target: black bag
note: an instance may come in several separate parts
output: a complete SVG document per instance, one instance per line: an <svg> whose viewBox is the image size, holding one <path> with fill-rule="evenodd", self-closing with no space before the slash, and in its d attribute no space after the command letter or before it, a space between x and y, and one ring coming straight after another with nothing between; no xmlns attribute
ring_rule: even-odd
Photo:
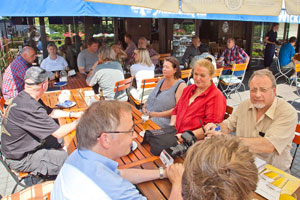
<svg viewBox="0 0 300 200"><path fill-rule="evenodd" d="M160 155L161 151L170 147L178 145L177 144L177 137L175 136L177 132L176 128L173 126L169 126L164 128L155 130L146 130L142 144L146 142L149 143L151 148L150 149L151 153L157 156Z"/></svg>

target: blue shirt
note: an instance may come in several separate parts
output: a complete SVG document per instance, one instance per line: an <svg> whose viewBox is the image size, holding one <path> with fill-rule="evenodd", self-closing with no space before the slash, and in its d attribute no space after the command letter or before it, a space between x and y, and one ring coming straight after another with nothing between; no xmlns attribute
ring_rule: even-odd
<svg viewBox="0 0 300 200"><path fill-rule="evenodd" d="M146 198L141 195L134 185L120 176L120 171L117 169L118 163L101 155L86 149L79 150L77 149L71 154L65 162L55 182L51 195L51 199L59 200L68 199L99 199L104 200L109 199L118 200L116 199L137 200L145 200Z"/></svg>
<svg viewBox="0 0 300 200"><path fill-rule="evenodd" d="M280 49L279 56L279 61L281 66L284 66L290 63L292 60L291 58L293 57L295 53L295 49L294 48L291 44L292 43L286 43L288 44L284 44Z"/></svg>

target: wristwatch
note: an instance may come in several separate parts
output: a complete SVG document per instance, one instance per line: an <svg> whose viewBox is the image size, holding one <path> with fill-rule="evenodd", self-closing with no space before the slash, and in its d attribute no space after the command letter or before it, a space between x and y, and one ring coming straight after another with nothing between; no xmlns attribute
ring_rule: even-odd
<svg viewBox="0 0 300 200"><path fill-rule="evenodd" d="M164 168L163 167L159 167L159 171L160 179L164 179Z"/></svg>

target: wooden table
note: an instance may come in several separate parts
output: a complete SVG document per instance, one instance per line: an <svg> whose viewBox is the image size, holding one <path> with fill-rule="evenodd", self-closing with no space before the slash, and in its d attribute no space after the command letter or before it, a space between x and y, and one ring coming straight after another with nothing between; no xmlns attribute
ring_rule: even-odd
<svg viewBox="0 0 300 200"><path fill-rule="evenodd" d="M296 53L294 56L295 59L299 61L300 61L300 53Z"/></svg>
<svg viewBox="0 0 300 200"><path fill-rule="evenodd" d="M86 75L82 74L78 72L77 72L75 76L71 77L68 77L67 85L65 86L60 87L60 89L64 90L65 89L75 89L89 87L86 82ZM55 81L54 80L50 80L52 81L49 81L48 87L51 88L55 87L54 85Z"/></svg>
<svg viewBox="0 0 300 200"><path fill-rule="evenodd" d="M134 123L136 124L135 129L138 136L135 140L138 144L138 148L135 151L128 155L123 157L116 160L119 164L120 169L133 167L141 165L141 164L157 160L160 158L154 155L150 152L150 148L149 144L141 145L143 138L138 134L142 129L141 112L134 107L132 107L133 111L132 113L134 118ZM83 88L79 89L74 89L70 90L71 94L71 99L69 100L76 102L76 106L68 109L63 109L69 111L80 111L84 110L88 108L88 106L84 99L85 97L84 92L93 89L91 88ZM45 93L42 99L45 104L53 108L57 108L56 104L58 103L58 97L61 92L56 90L55 92L51 92ZM65 146L69 154L73 152L77 148L76 133L74 130L73 132L64 137L65 142ZM77 119L64 118L60 118L58 123L63 124L69 123ZM160 127L151 121L149 124L149 129L157 129Z"/></svg>

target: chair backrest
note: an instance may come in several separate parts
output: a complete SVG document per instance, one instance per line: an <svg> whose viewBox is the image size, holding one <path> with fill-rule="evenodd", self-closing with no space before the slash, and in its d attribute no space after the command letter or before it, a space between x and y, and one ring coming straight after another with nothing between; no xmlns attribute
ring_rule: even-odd
<svg viewBox="0 0 300 200"><path fill-rule="evenodd" d="M233 112L233 107L227 105L226 107L225 116L224 114L224 119L227 119Z"/></svg>
<svg viewBox="0 0 300 200"><path fill-rule="evenodd" d="M131 77L120 81L117 81L115 84L114 92L116 93L127 89L128 88L132 85L133 77Z"/></svg>
<svg viewBox="0 0 300 200"><path fill-rule="evenodd" d="M190 76L191 78L192 69L188 69L186 70L182 70L181 73L181 78L184 79L188 78L188 80Z"/></svg>
<svg viewBox="0 0 300 200"><path fill-rule="evenodd" d="M295 132L296 132L295 135L294 140L293 138L293 143L295 143L299 145L300 145L300 124L297 124Z"/></svg>
<svg viewBox="0 0 300 200"><path fill-rule="evenodd" d="M160 79L160 77L156 77L158 78L143 79L141 83L142 93L141 99L141 103L143 103L143 101L145 89L151 88L155 88L158 83Z"/></svg>
<svg viewBox="0 0 300 200"><path fill-rule="evenodd" d="M166 57L170 57L171 55L171 53L162 53L164 54L160 54L160 61L163 61Z"/></svg>
<svg viewBox="0 0 300 200"><path fill-rule="evenodd" d="M249 63L242 63L240 64L234 64L232 68L232 75L236 76L237 77L241 77L243 79L245 75L248 64ZM244 72L242 73L241 74L240 72ZM240 73L236 73L237 72L238 72Z"/></svg>
<svg viewBox="0 0 300 200"><path fill-rule="evenodd" d="M4 197L3 196L2 200L11 200L28 199L45 199L50 200L51 192L53 188L54 184L54 183L53 179L52 181L48 181L34 185L18 192Z"/></svg>
<svg viewBox="0 0 300 200"><path fill-rule="evenodd" d="M213 77L220 77L222 74L223 68L219 68L217 69L216 69L214 74Z"/></svg>

